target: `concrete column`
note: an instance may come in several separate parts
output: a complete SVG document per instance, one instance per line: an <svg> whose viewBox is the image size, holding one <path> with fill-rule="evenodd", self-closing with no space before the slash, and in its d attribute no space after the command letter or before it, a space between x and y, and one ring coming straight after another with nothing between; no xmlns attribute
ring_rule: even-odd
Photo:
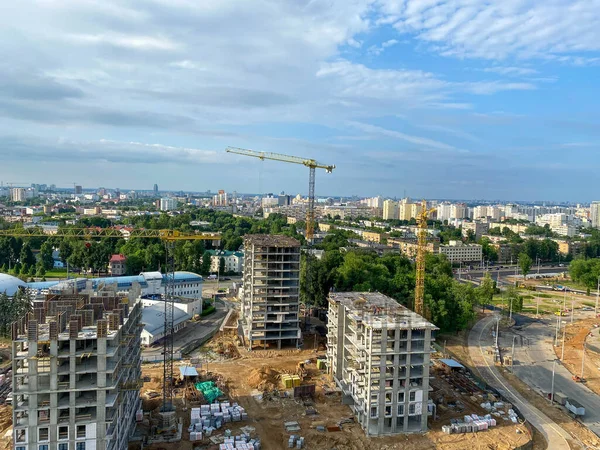
<svg viewBox="0 0 600 450"><path fill-rule="evenodd" d="M422 408L421 427L421 431L427 431L427 409L429 394L429 371L430 357L431 337L431 330L427 329L425 332L424 346L423 361L423 403Z"/></svg>

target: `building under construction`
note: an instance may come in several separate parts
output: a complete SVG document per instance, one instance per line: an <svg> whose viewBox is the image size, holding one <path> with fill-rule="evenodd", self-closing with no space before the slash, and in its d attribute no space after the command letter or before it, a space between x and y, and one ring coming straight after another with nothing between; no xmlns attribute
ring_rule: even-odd
<svg viewBox="0 0 600 450"><path fill-rule="evenodd" d="M344 402L351 405L357 420L368 435L372 436L413 432L421 432L427 430L430 356L435 326L422 317L399 304L393 299L379 293L344 292L329 294L328 327L328 345L327 354L329 370L343 393Z"/></svg>
<svg viewBox="0 0 600 450"><path fill-rule="evenodd" d="M295 239L282 235L247 235L244 240L245 257L243 274L242 315L244 337L249 348L260 346L267 348L273 346L279 349L283 346L298 346L301 338L299 323L299 285L300 263L300 243Z"/></svg>
<svg viewBox="0 0 600 450"><path fill-rule="evenodd" d="M15 450L127 450L129 436L134 432L136 411L142 407L139 392L141 373L140 345L142 305L134 289L129 297L118 297L114 291L96 294L48 295L42 300L35 300L32 312L12 326L13 443Z"/></svg>

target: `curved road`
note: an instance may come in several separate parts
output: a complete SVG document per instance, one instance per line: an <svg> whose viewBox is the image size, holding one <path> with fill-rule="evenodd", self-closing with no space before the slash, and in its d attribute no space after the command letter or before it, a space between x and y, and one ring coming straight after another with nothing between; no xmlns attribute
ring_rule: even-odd
<svg viewBox="0 0 600 450"><path fill-rule="evenodd" d="M568 441L572 436L526 400L504 380L492 362L488 360L484 349L492 348L493 342L490 333L490 329L495 323L495 319L492 315L476 323L470 333L468 343L471 359L486 383L498 390L504 397L517 407L527 421L543 434L548 444L548 448L554 450L566 450L570 449Z"/></svg>

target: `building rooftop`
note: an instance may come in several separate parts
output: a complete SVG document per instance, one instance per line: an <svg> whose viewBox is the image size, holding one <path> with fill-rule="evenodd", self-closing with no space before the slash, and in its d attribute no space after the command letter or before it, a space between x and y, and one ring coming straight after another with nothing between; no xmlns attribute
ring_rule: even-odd
<svg viewBox="0 0 600 450"><path fill-rule="evenodd" d="M277 247L300 247L300 242L297 240L291 237L283 235L253 234L255 235L246 235L244 238L245 242L256 245L268 246Z"/></svg>
<svg viewBox="0 0 600 450"><path fill-rule="evenodd" d="M165 320L164 313L165 315L165 307L163 303L158 303L149 307L145 307L142 311L142 321L145 330L152 335L155 335L164 332ZM181 323L191 319L191 315L178 308L173 308L173 325L174 327Z"/></svg>
<svg viewBox="0 0 600 450"><path fill-rule="evenodd" d="M110 258L110 262L125 262L127 258L122 254L115 254Z"/></svg>
<svg viewBox="0 0 600 450"><path fill-rule="evenodd" d="M348 315L357 321L363 322L366 326L377 329L385 327L388 328L404 328L409 329L421 328L438 329L436 326L428 321L423 317L400 304L395 300L385 295L378 292L336 292L329 295L329 301L338 304L343 305L348 311Z"/></svg>

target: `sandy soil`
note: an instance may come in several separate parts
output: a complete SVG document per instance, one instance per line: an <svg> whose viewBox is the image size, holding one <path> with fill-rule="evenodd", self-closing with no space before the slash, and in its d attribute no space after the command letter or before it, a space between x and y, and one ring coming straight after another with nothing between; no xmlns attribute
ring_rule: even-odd
<svg viewBox="0 0 600 450"><path fill-rule="evenodd" d="M342 419L352 417L350 407L341 404L339 394L325 395L323 387L334 387L328 375L316 369L315 356L324 352L312 350L256 351L249 353L239 346L233 358L227 358L215 353L215 349L226 348L236 339L232 337L220 337L211 342L206 353L206 360L214 358L209 364L209 377L217 377L221 382L224 390L230 399L245 407L249 415L249 421L229 425L234 434L242 426L248 425L255 428L265 450L279 450L286 447L290 433L286 432L283 423L287 421L299 421L302 431L295 433L305 437L307 449L367 450L391 449L435 449L456 450L468 448L479 449L512 449L527 442L531 438L525 427L504 422L486 432L462 435L447 435L441 432L441 426L449 424L451 419L470 413L484 414L480 407L468 397L464 398L457 393L465 407L464 411L454 411L448 408L440 408L440 419L430 424L431 429L427 434L378 438L367 438L358 424L343 424L340 432L320 432L315 428L319 425L328 426L337 424ZM288 398L282 398L271 390L278 387L277 373L296 373L298 363L311 359L313 363L307 365L303 384L315 383L317 387L314 401L307 403ZM153 390L160 392L160 377L162 370L159 365L143 367L144 374L156 381L145 383L144 391ZM145 448L191 450L193 445L185 440L187 434L184 430L184 441L170 446L165 444ZM436 385L444 389L445 395L453 394L452 386L444 385L444 381L436 379ZM189 410L180 413L186 429L189 422ZM309 406L317 411L317 415L305 415ZM160 398L153 400L156 405L160 404Z"/></svg>
<svg viewBox="0 0 600 450"><path fill-rule="evenodd" d="M573 323L566 326L566 332L564 358L563 365L574 375L581 376L583 352L583 345L587 336L591 333L600 333L599 323L600 325L600 319L595 318ZM600 355L586 348L586 356L583 372L587 387L596 393L600 395ZM562 356L562 346L559 346L554 348L558 358Z"/></svg>

